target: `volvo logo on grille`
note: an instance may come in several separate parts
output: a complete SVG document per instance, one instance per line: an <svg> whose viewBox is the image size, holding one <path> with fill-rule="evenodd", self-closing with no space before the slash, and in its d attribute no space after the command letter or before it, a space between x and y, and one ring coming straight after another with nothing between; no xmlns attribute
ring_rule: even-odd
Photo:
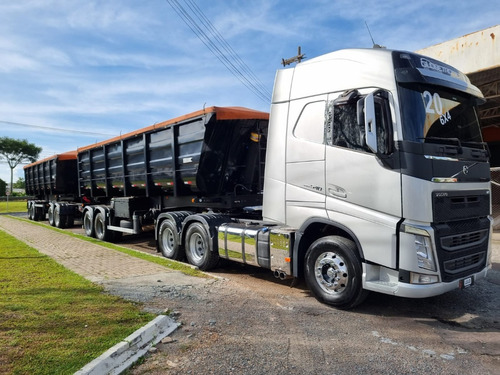
<svg viewBox="0 0 500 375"><path fill-rule="evenodd" d="M465 175L467 175L469 172L469 167L465 165L464 165L462 169L462 173Z"/></svg>

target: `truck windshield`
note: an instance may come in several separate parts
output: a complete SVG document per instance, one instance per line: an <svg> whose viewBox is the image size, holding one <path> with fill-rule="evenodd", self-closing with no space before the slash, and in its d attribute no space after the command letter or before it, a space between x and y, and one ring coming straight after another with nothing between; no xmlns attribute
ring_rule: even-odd
<svg viewBox="0 0 500 375"><path fill-rule="evenodd" d="M415 142L432 142L447 143L447 139L453 138L449 141L454 144L458 140L461 144L468 143L470 147L482 148L482 139L478 120L475 108L475 98L469 95L446 90L437 86L413 85L399 85L399 93L401 101L403 136L404 140Z"/></svg>

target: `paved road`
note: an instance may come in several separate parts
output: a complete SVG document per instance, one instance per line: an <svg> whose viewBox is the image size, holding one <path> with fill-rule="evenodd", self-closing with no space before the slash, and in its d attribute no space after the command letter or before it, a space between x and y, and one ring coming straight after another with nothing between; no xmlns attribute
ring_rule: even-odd
<svg viewBox="0 0 500 375"><path fill-rule="evenodd" d="M147 282L152 281L158 283L167 283L181 285L204 284L210 281L189 277L180 272L113 250L37 225L10 218L0 214L0 229L8 233L44 254L48 255L67 268L83 276L91 281L105 285L105 287L112 286L114 281L118 280L122 283L132 285L141 281Z"/></svg>
<svg viewBox="0 0 500 375"><path fill-rule="evenodd" d="M309 374L317 373L384 374L471 374L500 374L500 248L498 239L494 240L493 268L488 277L470 289L451 292L439 297L417 300L404 299L373 293L362 306L352 311L339 311L317 302L300 282L291 289L287 281L275 280L264 270L230 264L213 272L223 279L203 280L186 276L112 250L67 236L39 226L0 216L0 228L10 233L89 279L100 282L111 292L143 303L149 311L160 312L167 308L174 310L183 326L172 335L173 342L159 345L159 350L134 370L132 374ZM122 245L152 251L147 240L137 243L126 238Z"/></svg>

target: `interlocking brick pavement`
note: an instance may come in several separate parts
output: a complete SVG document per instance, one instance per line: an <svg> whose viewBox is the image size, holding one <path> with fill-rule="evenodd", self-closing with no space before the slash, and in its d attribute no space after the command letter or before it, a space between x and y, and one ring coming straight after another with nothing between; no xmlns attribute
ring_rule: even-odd
<svg viewBox="0 0 500 375"><path fill-rule="evenodd" d="M175 272L162 266L95 244L37 225L0 215L0 229L26 243L40 252L49 256L67 268L94 282L138 276L143 276Z"/></svg>

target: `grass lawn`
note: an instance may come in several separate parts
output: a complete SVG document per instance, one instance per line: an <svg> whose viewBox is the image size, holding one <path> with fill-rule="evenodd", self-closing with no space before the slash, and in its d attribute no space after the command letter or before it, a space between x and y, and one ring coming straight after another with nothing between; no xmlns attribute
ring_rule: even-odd
<svg viewBox="0 0 500 375"><path fill-rule="evenodd" d="M0 374L72 374L105 351L154 318L152 314L142 312L140 305L103 293L103 289L60 265L53 260L0 230Z"/></svg>
<svg viewBox="0 0 500 375"><path fill-rule="evenodd" d="M8 206L6 201L2 200L0 203L0 213L21 212L27 212L26 200L18 201L10 201L9 199Z"/></svg>

